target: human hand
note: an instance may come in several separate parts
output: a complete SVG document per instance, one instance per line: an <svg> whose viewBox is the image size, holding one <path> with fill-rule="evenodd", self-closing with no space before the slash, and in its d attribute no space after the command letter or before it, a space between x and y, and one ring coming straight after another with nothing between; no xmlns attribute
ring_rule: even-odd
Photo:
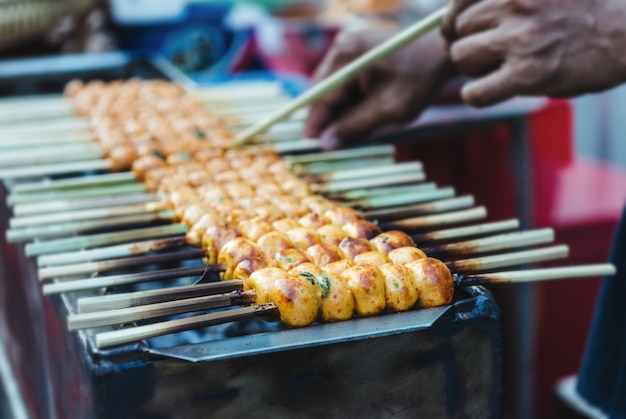
<svg viewBox="0 0 626 419"><path fill-rule="evenodd" d="M453 72L443 45L443 41L438 31L433 31L422 39L407 46L375 64L324 96L311 106L306 124L306 135L313 138L320 137L322 148L327 150L341 148L359 141L384 125L405 123L417 117L423 110L441 85ZM339 34L333 46L316 72L314 80L321 80L394 34L391 30L373 30L359 32L347 31Z"/></svg>
<svg viewBox="0 0 626 419"><path fill-rule="evenodd" d="M622 0L453 0L451 8L442 25L442 33L447 40L451 60L460 72L472 78L464 87L461 93L465 102L477 106L487 106L518 95L545 95L553 97L568 97L606 89L626 81L626 3Z"/></svg>

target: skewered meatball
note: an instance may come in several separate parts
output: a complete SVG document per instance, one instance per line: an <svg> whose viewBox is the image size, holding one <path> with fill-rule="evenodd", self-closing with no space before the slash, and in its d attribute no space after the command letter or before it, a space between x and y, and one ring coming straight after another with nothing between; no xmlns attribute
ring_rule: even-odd
<svg viewBox="0 0 626 419"><path fill-rule="evenodd" d="M347 237L340 242L339 247L345 257L349 259L354 259L355 256L361 253L368 252L374 250L373 247L368 240L364 239Z"/></svg>
<svg viewBox="0 0 626 419"><path fill-rule="evenodd" d="M415 246L415 244L411 237L407 235L407 234L397 230L393 230L391 231L385 232L371 239L371 242L375 249L383 253L388 254L392 250L401 247L411 246Z"/></svg>
<svg viewBox="0 0 626 419"><path fill-rule="evenodd" d="M338 246L344 238L348 237L347 233L340 227L331 224L327 224L319 228L318 231L322 243L332 245Z"/></svg>
<svg viewBox="0 0 626 419"><path fill-rule="evenodd" d="M184 212L181 221L186 224L189 229L200 220L202 216L209 212L205 206L201 204L194 204L187 208Z"/></svg>
<svg viewBox="0 0 626 419"><path fill-rule="evenodd" d="M207 228L202 237L202 246L206 253L207 264L216 263L217 257L219 251L225 243L237 237L241 237L241 232L236 227L225 225L214 225Z"/></svg>
<svg viewBox="0 0 626 419"><path fill-rule="evenodd" d="M253 258L245 259L239 262L235 268L232 274L232 279L236 279L246 281L252 273L263 268L270 266L266 258L262 257L255 257Z"/></svg>
<svg viewBox="0 0 626 419"><path fill-rule="evenodd" d="M145 175L147 171L157 168L165 167L165 162L160 158L154 155L145 155L135 160L132 164L132 171L139 181L143 180Z"/></svg>
<svg viewBox="0 0 626 419"><path fill-rule="evenodd" d="M220 220L218 216L214 214L209 212L205 212L201 217L188 231L186 235L187 242L192 245L198 245L202 244L203 237L207 229L210 227L218 225Z"/></svg>
<svg viewBox="0 0 626 419"><path fill-rule="evenodd" d="M285 270L274 267L266 267L253 272L244 283L244 290L251 290L255 291L256 297L255 304L264 304L270 302L270 293L272 284L276 281L289 275Z"/></svg>
<svg viewBox="0 0 626 419"><path fill-rule="evenodd" d="M301 227L292 229L287 232L287 235L292 243L293 243L294 247L301 250L305 250L314 245L320 243L320 237L317 231L310 228Z"/></svg>
<svg viewBox="0 0 626 419"><path fill-rule="evenodd" d="M324 212L323 218L326 223L335 225L341 227L351 222L361 220L362 216L359 212L351 208L345 207L335 207L328 210Z"/></svg>
<svg viewBox="0 0 626 419"><path fill-rule="evenodd" d="M378 267L368 264L356 265L346 270L343 275L354 297L356 313L361 316L370 316L378 314L385 309L385 282L382 273Z"/></svg>
<svg viewBox="0 0 626 419"><path fill-rule="evenodd" d="M138 157L133 147L127 144L121 144L113 147L108 153L108 158L112 163L111 170L115 172L120 171L126 170L131 167L133 163Z"/></svg>
<svg viewBox="0 0 626 419"><path fill-rule="evenodd" d="M413 272L419 292L419 297L416 305L421 308L427 308L451 304L454 290L452 277L450 271L444 263L434 258L422 258L405 266Z"/></svg>
<svg viewBox="0 0 626 419"><path fill-rule="evenodd" d="M385 254L377 251L370 251L362 253L355 256L354 260L356 264L363 264L367 263L376 266L380 267L382 265L390 263L392 261Z"/></svg>
<svg viewBox="0 0 626 419"><path fill-rule="evenodd" d="M281 232L277 231L273 231L264 235L257 240L257 243L267 258L272 259L279 253L283 251L294 247L287 235Z"/></svg>
<svg viewBox="0 0 626 419"><path fill-rule="evenodd" d="M222 275L223 279L231 279L235 268L241 261L247 259L263 257L262 251L255 243L248 239L241 237L237 237L225 243L218 253L217 262L225 264L226 268Z"/></svg>
<svg viewBox="0 0 626 419"><path fill-rule="evenodd" d="M319 286L312 283L307 279L298 275L289 275L274 281L271 287L270 296L271 301L276 305L280 314L280 318L283 324L293 327L301 327L309 325L315 321L322 304L322 292Z"/></svg>
<svg viewBox="0 0 626 419"><path fill-rule="evenodd" d="M253 218L251 219L245 219L239 222L238 226L240 230L244 236L256 241L261 237L266 234L275 231L269 223L258 218Z"/></svg>
<svg viewBox="0 0 626 419"><path fill-rule="evenodd" d="M311 212L299 218L298 223L303 227L314 229L318 229L326 224L322 221L322 217L317 213Z"/></svg>
<svg viewBox="0 0 626 419"><path fill-rule="evenodd" d="M299 249L291 248L282 251L276 254L275 258L278 266L285 270L290 270L303 263L310 261L305 253Z"/></svg>
<svg viewBox="0 0 626 419"><path fill-rule="evenodd" d="M342 260L335 262L330 263L322 267L322 270L328 274L332 274L336 276L340 276L348 269L355 266L355 262L349 259L342 259Z"/></svg>
<svg viewBox="0 0 626 419"><path fill-rule="evenodd" d="M330 263L338 261L343 259L343 255L337 246L324 244L320 243L312 246L307 249L306 252L307 255L315 265L322 267Z"/></svg>
<svg viewBox="0 0 626 419"><path fill-rule="evenodd" d="M385 282L385 292L386 310L390 312L398 312L410 310L416 304L419 295L417 285L412 271L406 267L394 264L386 264L379 267L383 275Z"/></svg>
<svg viewBox="0 0 626 419"><path fill-rule="evenodd" d="M282 218L272 222L272 227L276 230L285 233L290 230L296 228L300 227L300 224L295 220L291 218Z"/></svg>
<svg viewBox="0 0 626 419"><path fill-rule="evenodd" d="M348 320L353 316L355 303L353 294L349 287L347 282L340 276L329 273L323 273L317 277L324 275L329 284L327 294L323 296L318 318L324 322L331 322Z"/></svg>
<svg viewBox="0 0 626 419"><path fill-rule="evenodd" d="M371 222L364 220L357 220L348 223L342 226L342 229L351 237L368 239L369 240L382 233L382 230L378 226Z"/></svg>
<svg viewBox="0 0 626 419"><path fill-rule="evenodd" d="M410 263L419 259L426 258L426 254L421 250L416 247L412 246L405 246L394 249L388 253L388 257L394 264L399 265L406 265Z"/></svg>

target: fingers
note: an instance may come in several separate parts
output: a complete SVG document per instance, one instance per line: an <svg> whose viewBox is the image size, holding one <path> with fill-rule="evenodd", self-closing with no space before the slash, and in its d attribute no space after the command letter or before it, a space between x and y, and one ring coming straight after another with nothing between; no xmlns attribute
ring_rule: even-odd
<svg viewBox="0 0 626 419"><path fill-rule="evenodd" d="M492 105L511 98L519 94L523 94L521 87L516 80L514 73L509 65L505 65L497 70L481 78L470 81L462 89L461 94L464 101L472 106L481 107Z"/></svg>
<svg viewBox="0 0 626 419"><path fill-rule="evenodd" d="M424 86L424 91L414 92L416 91L407 92L407 86L398 84L394 86L386 86L377 92L372 92L365 100L345 114L334 124L322 134L321 139L322 148L328 150L341 148L350 146L368 137L380 128L389 124L406 122L420 114L429 99L428 86Z"/></svg>
<svg viewBox="0 0 626 419"><path fill-rule="evenodd" d="M458 16L471 6L483 0L453 0L449 11L444 18L441 25L441 32L445 40L450 44L451 44L458 38L457 27L456 28Z"/></svg>
<svg viewBox="0 0 626 419"><path fill-rule="evenodd" d="M312 138L317 138L339 117L362 99L361 92L368 88L361 85L367 85L368 75L366 70L360 77L361 81L354 79L349 81L334 89L315 102L310 108L305 125L305 135ZM344 31L338 35L333 46L316 71L314 77L314 82L324 79L390 36L390 31Z"/></svg>
<svg viewBox="0 0 626 419"><path fill-rule="evenodd" d="M500 66L504 60L506 52L498 38L498 31L483 32L460 39L453 44L450 49L450 58L457 70L462 73L470 77L477 77L482 76L494 70Z"/></svg>
<svg viewBox="0 0 626 419"><path fill-rule="evenodd" d="M492 29L498 26L499 22L502 17L502 8L497 1L482 1L476 3L457 16L455 27L457 36L461 38Z"/></svg>
<svg viewBox="0 0 626 419"><path fill-rule="evenodd" d="M317 138L332 122L340 112L358 99L350 94L354 89L350 82L343 84L332 90L316 101L310 106L307 118L305 124L305 136L312 138ZM333 47L326 56L318 68L314 77L314 82L321 80L331 74L349 61L349 57L345 55L343 51L338 48Z"/></svg>

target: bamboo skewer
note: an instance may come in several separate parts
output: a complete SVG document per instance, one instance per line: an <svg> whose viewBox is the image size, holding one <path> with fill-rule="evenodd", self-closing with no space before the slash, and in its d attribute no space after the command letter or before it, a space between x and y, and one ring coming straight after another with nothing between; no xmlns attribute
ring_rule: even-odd
<svg viewBox="0 0 626 419"><path fill-rule="evenodd" d="M380 224L380 227L384 230L391 230L395 229L402 230L411 230L434 226L454 224L477 220L485 218L487 215L486 209L482 206L465 210L455 211L441 214L429 215L407 219L399 221L385 222Z"/></svg>
<svg viewBox="0 0 626 419"><path fill-rule="evenodd" d="M457 256L470 254L485 253L516 247L521 247L549 243L554 241L554 231L549 228L525 231L509 233L456 243L421 249L429 256L444 259Z"/></svg>
<svg viewBox="0 0 626 419"><path fill-rule="evenodd" d="M189 277L202 277L208 272L215 272L223 270L223 266L219 264L213 265L205 265L181 268L169 269L120 275L81 279L44 284L42 288L44 295L52 295L56 294L67 293L111 287L134 284L159 281ZM211 283L214 287L210 289L215 293L228 292L241 287L240 281L236 281L238 286L234 289L232 281L220 281ZM229 288L225 290L219 286L228 286ZM205 284L196 284L192 287L198 287ZM207 290L202 291L207 293Z"/></svg>
<svg viewBox="0 0 626 419"><path fill-rule="evenodd" d="M25 250L27 256L37 256L49 254L55 254L103 246L114 245L119 243L130 242L145 239L161 238L171 236L179 236L184 235L187 231L187 226L183 224L172 224L170 225L144 228L111 233L104 233L87 236L81 236L65 238L40 242L30 243L26 245Z"/></svg>
<svg viewBox="0 0 626 419"><path fill-rule="evenodd" d="M243 307L222 312L201 315L188 318L173 320L155 325L142 326L118 330L114 332L105 332L96 335L96 344L98 348L105 348L109 347L137 341L166 334L172 333L241 320L244 320L277 314L277 309L273 303L263 304L264 305Z"/></svg>
<svg viewBox="0 0 626 419"><path fill-rule="evenodd" d="M7 205L12 206L23 204L36 203L54 201L60 201L76 199L82 199L100 197L114 197L125 194L131 194L146 193L146 185L137 183L124 183L116 185L78 189L56 190L34 194L35 193L19 194L13 194L7 197Z"/></svg>
<svg viewBox="0 0 626 419"><path fill-rule="evenodd" d="M184 236L172 237L118 245L88 250L83 250L79 252L56 253L51 255L46 255L38 257L37 262L38 266L52 266L65 265L85 262L89 262L133 256L149 253L154 251L184 247L188 245L185 235Z"/></svg>
<svg viewBox="0 0 626 419"><path fill-rule="evenodd" d="M162 203L147 203L143 204L138 204L82 210L69 212L59 212L48 214L19 217L14 217L8 222L11 229L33 226L37 226L57 223L79 221L101 219L111 218L128 215L154 213L163 209Z"/></svg>
<svg viewBox="0 0 626 419"><path fill-rule="evenodd" d="M501 283L534 282L552 280L582 278L605 276L612 276L616 274L616 268L611 264L597 264L593 265L588 265L548 268L525 270L501 272L487 274L471 275L458 275L455 282L460 286L480 285L487 283L491 283L496 284Z"/></svg>
<svg viewBox="0 0 626 419"><path fill-rule="evenodd" d="M437 189L437 185L433 182L426 182L413 185L398 185L375 188L360 189L334 194L329 194L333 199L343 201L349 201L359 205L360 200L365 200L376 197L418 194L426 192L431 192ZM440 189L452 190L454 193L454 188L442 188Z"/></svg>
<svg viewBox="0 0 626 419"><path fill-rule="evenodd" d="M455 228L435 231L412 235L412 239L417 243L425 243L433 241L438 241L489 234L503 231L519 229L520 224L518 219L508 220L474 225L465 227Z"/></svg>
<svg viewBox="0 0 626 419"><path fill-rule="evenodd" d="M110 170L112 167L111 161L100 159L90 160L71 162L55 163L33 166L8 168L0 170L0 179L26 178L31 177L41 177L50 175L67 174L91 171L97 171Z"/></svg>
<svg viewBox="0 0 626 419"><path fill-rule="evenodd" d="M425 214L432 214L472 207L475 202L473 196L469 195L437 200L430 200L429 198L436 194L425 195L426 199L432 202L421 203L382 209L374 209L363 212L364 217L371 219L380 220L418 215ZM375 203L390 203L385 201L375 202L378 200L371 200ZM385 207L388 205L380 205ZM444 193L439 194L444 196Z"/></svg>
<svg viewBox="0 0 626 419"><path fill-rule="evenodd" d="M163 317L183 313L207 310L217 308L241 305L246 306L254 303L256 295L253 291L237 291L226 294L220 294L203 296L180 300L152 304L149 306L141 306L100 312L80 314L70 314L67 318L68 329L72 331L83 329L101 327L137 321L159 317Z"/></svg>
<svg viewBox="0 0 626 419"><path fill-rule="evenodd" d="M52 190L60 190L98 186L106 186L131 183L135 183L137 180L135 176L132 172L123 172L119 173L108 173L99 175L87 176L80 176L67 179L53 180L46 180L37 182L20 184L14 186L11 191L12 194L37 193L46 192Z"/></svg>
<svg viewBox="0 0 626 419"><path fill-rule="evenodd" d="M232 292L233 291L242 291L242 285L240 280L223 281L202 283L198 283L191 285L184 285L143 291L104 295L93 297L85 297L77 299L77 309L78 313L85 313L122 308L126 308L177 300Z"/></svg>
<svg viewBox="0 0 626 419"><path fill-rule="evenodd" d="M45 214L57 212L87 209L112 207L153 202L155 204L161 202L161 197L153 194L143 193L134 193L130 192L112 196L70 199L69 200L47 201L43 206L41 202L35 202L28 204L18 204L13 207L13 214L16 216L25 216L45 213Z"/></svg>
<svg viewBox="0 0 626 419"><path fill-rule="evenodd" d="M405 193L398 193L372 194L372 196L350 201L347 201L351 207L358 208L366 212L371 211L377 208L382 208L395 207L412 204L419 204L430 201L442 200L454 197L455 193L454 188L448 187L437 189L428 187L423 189L414 188L413 191Z"/></svg>
<svg viewBox="0 0 626 419"><path fill-rule="evenodd" d="M42 164L89 160L100 158L101 153L97 144L91 143L82 143L67 145L56 145L52 148L48 149L43 149L39 148L31 150L25 153L23 150L11 151L5 151L0 154L0 167L4 168L29 165L40 165Z"/></svg>
<svg viewBox="0 0 626 419"><path fill-rule="evenodd" d="M273 315L277 314L277 308L271 303L266 305L246 307L207 314L197 315L190 317L123 329L98 333L95 335L96 346L101 349L138 341L167 334L229 322L252 318L264 315ZM522 271L514 271L477 275L458 275L454 284L459 287L481 283L525 282L610 275L615 275L615 267L609 264L599 265L576 266L560 268L551 268ZM350 321L359 321L357 318Z"/></svg>
<svg viewBox="0 0 626 419"><path fill-rule="evenodd" d="M332 181L322 184L312 184L311 189L316 192L320 193L339 192L361 188L376 187L421 182L426 179L426 175L422 172L418 172L414 173L401 173L394 175L379 176L371 178L349 179L336 181Z"/></svg>
<svg viewBox="0 0 626 419"><path fill-rule="evenodd" d="M173 221L174 215L170 210L163 210L155 213L122 216L109 219L81 221L41 226L29 227L18 229L7 230L6 237L9 242L22 242L35 239L62 237L70 234L77 233L100 230L110 228L120 228L126 226L151 224L157 222Z"/></svg>
<svg viewBox="0 0 626 419"><path fill-rule="evenodd" d="M40 281L56 278L84 275L104 272L112 270L174 262L180 262L185 260L202 258L206 255L203 249L193 249L184 251L145 256L138 256L127 258L113 259L94 262L90 262L67 265L42 268L38 269L38 276ZM221 265L213 267L218 271Z"/></svg>
<svg viewBox="0 0 626 419"><path fill-rule="evenodd" d="M569 254L569 248L565 245L560 245L543 248L489 256L471 259L453 261L445 263L452 272L462 273L471 272L483 272L500 268L548 261L567 257Z"/></svg>
<svg viewBox="0 0 626 419"><path fill-rule="evenodd" d="M374 48L318 83L312 88L302 94L292 101L278 109L275 113L253 125L238 135L235 142L235 146L240 146L254 136L264 131L273 125L289 116L294 112L327 93L346 81L360 71L432 30L439 24L449 8L444 7L414 24L380 45Z"/></svg>

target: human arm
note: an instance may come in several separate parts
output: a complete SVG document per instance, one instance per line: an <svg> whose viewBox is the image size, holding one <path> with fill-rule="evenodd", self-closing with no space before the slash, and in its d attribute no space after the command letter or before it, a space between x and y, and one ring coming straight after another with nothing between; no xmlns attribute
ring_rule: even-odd
<svg viewBox="0 0 626 419"><path fill-rule="evenodd" d="M626 81L626 0L452 0L451 8L442 25L442 34L446 38L451 59L457 69L472 79L463 88L461 94L465 102L475 106L487 106L518 95L545 95L553 97L569 97L610 88Z"/></svg>
<svg viewBox="0 0 626 419"><path fill-rule="evenodd" d="M322 147L326 149L335 149L354 144L385 125L405 123L417 117L427 105L445 81L454 73L443 47L443 40L438 31L433 31L420 40L412 43L369 68L326 95L312 105L307 119L306 132L308 136L321 138ZM347 31L341 33L316 73L315 80L323 79L352 60L393 35L395 31L385 30Z"/></svg>

